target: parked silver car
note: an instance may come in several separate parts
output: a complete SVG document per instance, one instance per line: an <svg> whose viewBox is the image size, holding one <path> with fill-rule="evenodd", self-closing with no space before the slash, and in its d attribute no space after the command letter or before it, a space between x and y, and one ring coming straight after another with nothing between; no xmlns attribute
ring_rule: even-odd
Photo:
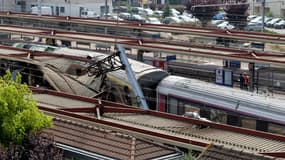
<svg viewBox="0 0 285 160"><path fill-rule="evenodd" d="M261 31L262 29L262 24L258 23L248 23L247 26L245 26L244 30L247 31Z"/></svg>

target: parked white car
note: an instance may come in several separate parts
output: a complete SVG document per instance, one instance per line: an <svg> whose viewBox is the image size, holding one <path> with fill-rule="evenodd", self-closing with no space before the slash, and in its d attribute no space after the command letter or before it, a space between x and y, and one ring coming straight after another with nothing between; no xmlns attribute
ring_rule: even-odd
<svg viewBox="0 0 285 160"><path fill-rule="evenodd" d="M180 12L175 9L176 8L171 8L170 11L171 15L176 17L176 16L180 15Z"/></svg>
<svg viewBox="0 0 285 160"><path fill-rule="evenodd" d="M196 21L194 19L184 15L181 15L177 16L181 21L183 23L193 23Z"/></svg>
<svg viewBox="0 0 285 160"><path fill-rule="evenodd" d="M153 16L162 17L163 15L163 11L159 10L155 10L153 14Z"/></svg>
<svg viewBox="0 0 285 160"><path fill-rule="evenodd" d="M282 20L281 18L275 18L271 20L266 23L266 27L270 27L270 28L274 27L274 25Z"/></svg>
<svg viewBox="0 0 285 160"><path fill-rule="evenodd" d="M149 17L148 19L147 17L146 23L153 24L162 24L158 18L154 17Z"/></svg>
<svg viewBox="0 0 285 160"><path fill-rule="evenodd" d="M152 16L154 12L152 9L148 8L144 8L144 15L147 16Z"/></svg>
<svg viewBox="0 0 285 160"><path fill-rule="evenodd" d="M181 20L177 17L165 17L162 22L166 24L170 24L181 23Z"/></svg>
<svg viewBox="0 0 285 160"><path fill-rule="evenodd" d="M227 21L226 21L222 23L218 25L217 24L217 28L222 29L229 29L230 30L236 28L232 25Z"/></svg>

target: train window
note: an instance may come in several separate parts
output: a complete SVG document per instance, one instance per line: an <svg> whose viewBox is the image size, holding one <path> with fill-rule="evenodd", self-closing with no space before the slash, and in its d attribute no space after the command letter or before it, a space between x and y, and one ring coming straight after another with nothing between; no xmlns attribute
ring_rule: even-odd
<svg viewBox="0 0 285 160"><path fill-rule="evenodd" d="M251 129L255 130L256 128L256 119L250 118L251 117L242 116L240 117L241 121L241 125L242 127Z"/></svg>
<svg viewBox="0 0 285 160"><path fill-rule="evenodd" d="M267 132L268 130L268 122L261 120L256 120L256 130L264 131Z"/></svg>
<svg viewBox="0 0 285 160"><path fill-rule="evenodd" d="M185 112L184 103L180 101L178 103L178 112L177 110L178 114L179 115L184 115Z"/></svg>
<svg viewBox="0 0 285 160"><path fill-rule="evenodd" d="M210 109L211 114L210 115L210 120L215 122L224 123L224 125L227 121L227 113L225 111L214 109Z"/></svg>
<svg viewBox="0 0 285 160"><path fill-rule="evenodd" d="M177 114L177 99L175 98L170 97L168 103L168 112L170 113Z"/></svg>
<svg viewBox="0 0 285 160"><path fill-rule="evenodd" d="M284 134L285 136L285 127L281 125L273 123L268 123L268 132L280 134Z"/></svg>

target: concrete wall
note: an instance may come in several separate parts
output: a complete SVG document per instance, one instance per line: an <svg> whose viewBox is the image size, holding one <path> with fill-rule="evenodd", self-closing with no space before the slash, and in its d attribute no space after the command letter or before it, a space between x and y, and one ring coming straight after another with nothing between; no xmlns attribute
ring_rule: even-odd
<svg viewBox="0 0 285 160"><path fill-rule="evenodd" d="M15 2L17 1L13 0L0 0L0 10L3 11L14 11L15 9Z"/></svg>
<svg viewBox="0 0 285 160"><path fill-rule="evenodd" d="M285 17L285 0L265 0L266 3L265 4L266 12L270 12L272 13L274 17ZM250 4L249 10L249 14L253 14L260 15L262 14L262 7L261 2L264 0L248 0L248 1Z"/></svg>

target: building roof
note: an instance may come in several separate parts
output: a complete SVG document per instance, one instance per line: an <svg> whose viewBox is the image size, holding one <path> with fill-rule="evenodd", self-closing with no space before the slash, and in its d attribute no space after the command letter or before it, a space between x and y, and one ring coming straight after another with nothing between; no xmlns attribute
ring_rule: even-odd
<svg viewBox="0 0 285 160"><path fill-rule="evenodd" d="M91 153L95 153L109 158L124 160L129 159L142 160L158 158L167 157L177 157L181 156L180 152L172 148L156 143L140 139L136 137L125 134L100 127L91 124L80 122L80 120L78 119L71 118L67 116L61 116L53 114L53 123L54 123L53 127L45 130L44 132L50 134L54 135L54 139L56 143L62 144L80 149Z"/></svg>

